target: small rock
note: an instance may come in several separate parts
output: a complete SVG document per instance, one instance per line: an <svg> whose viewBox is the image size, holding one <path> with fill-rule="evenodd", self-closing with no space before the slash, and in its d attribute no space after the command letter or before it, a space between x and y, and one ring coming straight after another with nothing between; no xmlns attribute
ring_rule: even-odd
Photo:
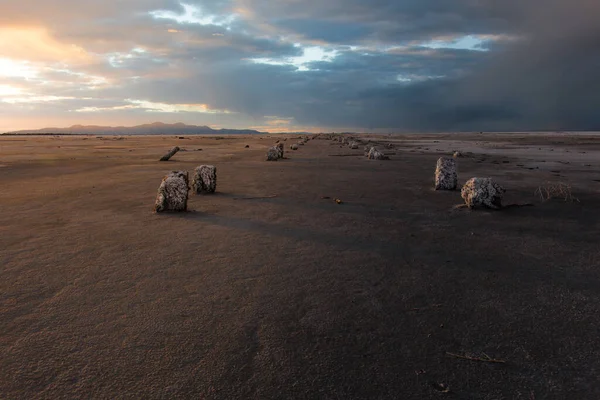
<svg viewBox="0 0 600 400"><path fill-rule="evenodd" d="M456 161L454 159L441 157L437 161L435 176L435 190L455 190L457 186L458 181L457 176Z"/></svg>
<svg viewBox="0 0 600 400"><path fill-rule="evenodd" d="M188 194L189 186L188 173L185 171L173 171L164 177L159 188L154 208L156 212L173 211L187 211L187 206Z"/></svg>
<svg viewBox="0 0 600 400"><path fill-rule="evenodd" d="M463 157L463 155L460 151L456 151L453 153L453 157L455 158L459 158Z"/></svg>
<svg viewBox="0 0 600 400"><path fill-rule="evenodd" d="M217 179L216 167L212 165L201 165L195 169L194 174L192 181L192 190L197 194L210 193L214 193L216 189Z"/></svg>
<svg viewBox="0 0 600 400"><path fill-rule="evenodd" d="M291 150L298 150L298 144L292 144L290 147Z"/></svg>
<svg viewBox="0 0 600 400"><path fill-rule="evenodd" d="M493 209L501 209L501 200L506 190L501 186L493 182L491 178L471 178L463 187L461 191L461 196L465 201L466 205L470 208L481 206Z"/></svg>
<svg viewBox="0 0 600 400"><path fill-rule="evenodd" d="M358 143L354 142L351 142L349 146L351 150L352 149L358 149Z"/></svg>
<svg viewBox="0 0 600 400"><path fill-rule="evenodd" d="M249 145L245 145L245 148L249 148L250 146Z"/></svg>

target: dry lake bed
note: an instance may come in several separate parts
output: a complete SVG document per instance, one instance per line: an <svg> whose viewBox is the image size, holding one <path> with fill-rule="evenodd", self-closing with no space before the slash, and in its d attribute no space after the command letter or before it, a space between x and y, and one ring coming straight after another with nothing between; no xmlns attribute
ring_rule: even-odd
<svg viewBox="0 0 600 400"><path fill-rule="evenodd" d="M600 136L593 134L514 134L362 135L390 153L387 161L366 160L362 144L357 151L330 140L313 139L294 152L288 148L299 136L154 137L0 136L0 399L440 399L600 399ZM457 159L460 185L475 176L490 177L507 189L504 204L533 204L493 211L456 208L462 201L459 191L433 191L433 178L437 157L450 155L459 149L465 156ZM160 179L171 170L192 170L203 163L217 166L217 194L189 197L188 213L152 213ZM558 182L569 186L572 198L541 201L537 188ZM285 138L286 159L266 163L266 148ZM157 160L174 145L183 148L168 163Z"/></svg>

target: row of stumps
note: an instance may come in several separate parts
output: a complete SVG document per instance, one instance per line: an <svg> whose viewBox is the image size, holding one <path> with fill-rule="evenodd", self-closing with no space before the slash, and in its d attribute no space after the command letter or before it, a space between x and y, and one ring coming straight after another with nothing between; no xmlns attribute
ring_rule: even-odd
<svg viewBox="0 0 600 400"><path fill-rule="evenodd" d="M463 186L461 190L461 196L465 202L466 206L470 208L481 207L493 209L498 209L502 208L502 199L506 190L490 178L472 177ZM452 191L457 190L458 184L457 163L456 159L463 156L458 150L453 154L453 158L441 157L437 160L435 175L435 190L448 190ZM388 156L376 147L371 145L364 146L364 156L370 160L389 160ZM351 149L357 149L360 141L351 137L347 138L342 136L334 135L328 135L326 139L338 141L343 145L347 145ZM393 144L387 143L386 148L393 148Z"/></svg>
<svg viewBox="0 0 600 400"><path fill-rule="evenodd" d="M502 207L501 200L506 190L501 186L496 183L490 178L484 178L474 177L467 181L461 190L461 196L469 208L482 207L493 209L499 209ZM435 190L456 190L458 185L457 164L455 158L450 158L440 157L437 161L435 176ZM456 153L455 157L460 157Z"/></svg>
<svg viewBox="0 0 600 400"><path fill-rule="evenodd" d="M154 209L155 212L179 211L187 211L188 194L190 189L189 180L189 175L187 171L172 171L164 177L159 187ZM200 195L214 193L216 189L217 180L216 167L212 165L202 165L195 168L191 186L193 193Z"/></svg>
<svg viewBox="0 0 600 400"><path fill-rule="evenodd" d="M267 151L266 157L266 161L276 161L284 157L284 144L278 141L274 146L270 147ZM308 137L304 137L296 143L290 145L290 149L295 151L299 149L299 145L304 145L309 141Z"/></svg>
<svg viewBox="0 0 600 400"><path fill-rule="evenodd" d="M506 190L489 178L474 177L468 180L461 189L461 196L469 208L482 207L499 210L502 206L501 202ZM157 212L164 211L185 211L187 207L188 177L187 172L181 171L174 171L163 179L157 198L155 209ZM457 165L456 158L462 157L461 152L454 152L454 158L440 157L437 161L435 173L435 190L457 190L458 182ZM197 194L214 192L216 188L216 167L204 165L196 168L192 188ZM284 157L284 144L278 141L275 145L269 148L266 157L266 161L276 161ZM373 160L390 160L387 156L375 147L369 145L364 147L364 153L367 158ZM337 140L353 149L357 149L360 142L353 140L349 141L342 137L329 137L328 140ZM289 147L293 150L297 150L299 145L303 145L310 140L306 137ZM394 145L388 144L389 149Z"/></svg>

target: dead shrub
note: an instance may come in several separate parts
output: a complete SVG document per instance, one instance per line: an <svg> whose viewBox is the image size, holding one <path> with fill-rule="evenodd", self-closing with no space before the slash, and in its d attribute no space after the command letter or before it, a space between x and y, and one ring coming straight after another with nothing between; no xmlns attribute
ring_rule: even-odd
<svg viewBox="0 0 600 400"><path fill-rule="evenodd" d="M577 197L573 196L572 191L571 185L563 182L548 182L536 188L535 194L539 196L542 202L548 201L552 199L560 199L566 202L580 202Z"/></svg>

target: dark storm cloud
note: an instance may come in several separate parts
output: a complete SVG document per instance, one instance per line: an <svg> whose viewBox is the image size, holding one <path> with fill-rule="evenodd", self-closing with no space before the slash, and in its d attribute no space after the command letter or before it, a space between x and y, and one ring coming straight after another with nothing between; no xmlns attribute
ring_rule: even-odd
<svg viewBox="0 0 600 400"><path fill-rule="evenodd" d="M116 2L58 0L51 4L24 0L3 7L0 24L43 25L54 40L79 46L89 53L73 67L57 67L54 63L39 71L35 80L3 76L0 84L25 86L24 93L75 97L49 103L47 109L73 110L79 98L81 107L116 108L127 106L126 98L166 104L208 104L212 109L232 111L225 120L264 120L266 115L288 118L299 128L309 126L399 130L476 130L600 129L600 115L595 108L600 102L600 24L596 23L600 8L596 1L518 0L444 0L398 1L384 0L278 1L258 0L186 1L194 13L177 1L159 0ZM119 112L140 116L140 110L123 109ZM97 85L95 76L103 77L107 83ZM63 46L60 55L72 51ZM456 42L470 35L470 41Z"/></svg>
<svg viewBox="0 0 600 400"><path fill-rule="evenodd" d="M252 114L267 113L292 116L301 124L313 125L422 130L599 129L600 118L595 110L595 104L600 104L600 84L595 77L599 69L600 32L594 18L600 8L593 1L581 0L570 3L555 1L506 2L476 1L367 2L349 0L326 2L317 1L285 2L248 1L249 6L259 18L287 32L332 43L404 44L430 40L436 36L497 35L496 39L482 44L489 52L442 49L434 52L413 46L412 51L396 54L380 51L341 51L333 62L315 62L307 65L319 71L298 72L288 66L233 65L227 70L214 72L211 84L219 82L219 88L212 88L215 103ZM414 78L408 83L393 80L396 76Z"/></svg>
<svg viewBox="0 0 600 400"><path fill-rule="evenodd" d="M284 29L295 31L308 37L317 37L327 41L346 42L353 42L359 39L374 39L397 43L421 39L426 40L434 36L447 35L498 34L517 29L523 17L520 3L513 0L507 0L504 6L497 6L498 1L486 0L458 0L454 1L434 0L404 1L374 0L370 1L356 0L334 0L325 2L317 0L271 2L267 0L249 0L248 2L258 15ZM345 38L339 35L338 31L347 32Z"/></svg>
<svg viewBox="0 0 600 400"><path fill-rule="evenodd" d="M344 43L354 43L360 41L374 33L373 29L367 25L358 24L353 22L336 21L313 19L292 19L285 18L281 19L277 19L273 22L281 29L300 34L308 39L320 40L326 42L346 44Z"/></svg>
<svg viewBox="0 0 600 400"><path fill-rule="evenodd" d="M301 15L308 18L315 14L335 16L358 23L371 23L382 26L378 37L411 40L421 35L477 33L511 35L519 39L495 47L490 45L491 54L466 57L452 66L456 70L463 70L464 74L448 74L443 78L404 84L397 83L382 85L373 64L378 64L377 57L364 56L342 57L331 65L330 69L344 70L353 64L371 84L368 90L354 80L348 80L358 90L345 94L352 107L333 102L328 106L336 110L347 108L348 114L341 112L354 126L429 130L600 129L600 118L595 106L600 103L600 82L596 77L600 67L600 27L595 16L599 15L600 5L592 1L582 0L568 3L559 1L499 2L417 2L369 2L344 2L344 12L332 5L307 7L311 15L299 7L275 12ZM332 126L342 121L333 120L339 112L324 112L324 103L317 106L307 105L295 114L297 120ZM429 57L418 70L424 75L437 75L447 71L447 59ZM386 23L391 20L405 21L410 16L414 21L406 26L391 24L396 28L388 29ZM399 72L404 71L399 62L386 58L382 65L397 65ZM321 93L329 93L325 84ZM372 7L372 12L367 12L367 7Z"/></svg>

